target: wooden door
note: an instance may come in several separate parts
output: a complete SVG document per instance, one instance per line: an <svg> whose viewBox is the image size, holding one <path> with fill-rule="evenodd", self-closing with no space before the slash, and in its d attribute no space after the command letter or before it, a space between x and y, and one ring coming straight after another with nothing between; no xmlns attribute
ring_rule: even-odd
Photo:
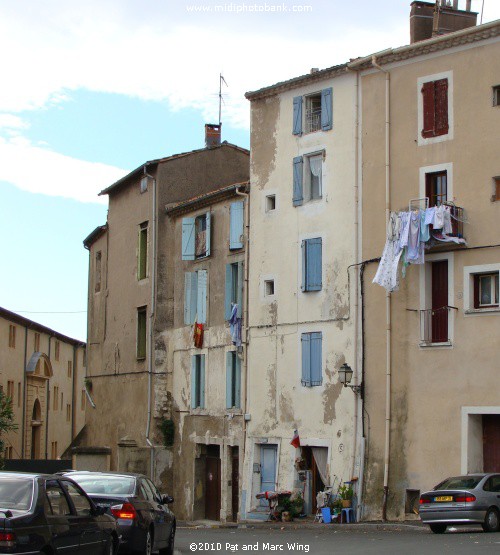
<svg viewBox="0 0 500 555"><path fill-rule="evenodd" d="M447 342L449 340L448 329L448 260L432 262L432 342L435 343Z"/></svg>
<svg viewBox="0 0 500 555"><path fill-rule="evenodd" d="M233 448L231 480L232 488L232 518L233 522L237 522L239 503L239 452L238 447Z"/></svg>
<svg viewBox="0 0 500 555"><path fill-rule="evenodd" d="M496 414L497 415L483 415L483 470L485 472L500 472L500 415Z"/></svg>
<svg viewBox="0 0 500 555"><path fill-rule="evenodd" d="M217 521L220 520L221 498L221 463L220 458L212 456L207 456L206 459L205 486L205 519Z"/></svg>

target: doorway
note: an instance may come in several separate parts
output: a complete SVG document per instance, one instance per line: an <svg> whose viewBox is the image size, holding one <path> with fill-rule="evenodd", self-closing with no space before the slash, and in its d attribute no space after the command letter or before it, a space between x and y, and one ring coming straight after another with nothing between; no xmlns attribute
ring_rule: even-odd
<svg viewBox="0 0 500 555"><path fill-rule="evenodd" d="M308 477L304 485L304 500L306 501L305 506L309 506L311 509L311 514L316 514L317 508L317 502L316 497L319 492L325 490L325 484L323 480L315 457L313 451L313 449L321 450L321 455L323 455L323 449L327 454L327 448L322 448L306 446L301 448L302 457L307 472L306 476Z"/></svg>
<svg viewBox="0 0 500 555"><path fill-rule="evenodd" d="M260 459L261 481L260 490L261 492L268 491L275 491L276 487L276 474L277 452L277 445L260 445ZM268 507L268 501L265 499L261 499L259 503L263 506Z"/></svg>
<svg viewBox="0 0 500 555"><path fill-rule="evenodd" d="M231 450L231 485L232 489L231 496L232 521L237 523L239 504L239 448L234 446Z"/></svg>
<svg viewBox="0 0 500 555"><path fill-rule="evenodd" d="M33 407L31 425L31 460L40 459L41 429L42 422L41 413L41 408L40 403L38 399L36 399Z"/></svg>
<svg viewBox="0 0 500 555"><path fill-rule="evenodd" d="M208 445L205 460L205 518L209 520L219 521L221 508L221 470L220 447L217 445Z"/></svg>
<svg viewBox="0 0 500 555"><path fill-rule="evenodd" d="M496 414L485 414L482 416L483 434L483 472L500 472L500 415Z"/></svg>

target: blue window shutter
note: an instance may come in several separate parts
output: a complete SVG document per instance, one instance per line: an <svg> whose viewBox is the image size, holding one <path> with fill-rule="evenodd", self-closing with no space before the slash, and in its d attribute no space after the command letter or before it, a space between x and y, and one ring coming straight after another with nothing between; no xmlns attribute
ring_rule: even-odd
<svg viewBox="0 0 500 555"><path fill-rule="evenodd" d="M293 158L293 205L296 206L302 205L303 201L303 158L301 156Z"/></svg>
<svg viewBox="0 0 500 555"><path fill-rule="evenodd" d="M232 370L233 352L229 350L226 354L226 408L233 408L232 399Z"/></svg>
<svg viewBox="0 0 500 555"><path fill-rule="evenodd" d="M196 356L192 356L191 359L191 408L197 408L196 399L197 386L196 379Z"/></svg>
<svg viewBox="0 0 500 555"><path fill-rule="evenodd" d="M235 374L236 378L235 389L235 408L241 408L241 361L237 354L235 354L235 363L236 367Z"/></svg>
<svg viewBox="0 0 500 555"><path fill-rule="evenodd" d="M188 217L182 219L182 260L195 260L195 218Z"/></svg>
<svg viewBox="0 0 500 555"><path fill-rule="evenodd" d="M211 244L211 216L210 212L207 212L206 215L206 256L210 256L211 250L210 252Z"/></svg>
<svg viewBox="0 0 500 555"><path fill-rule="evenodd" d="M311 354L310 333L304 333L301 335L302 353L302 376L301 381L302 385L309 386L311 385L311 368L310 364L311 360Z"/></svg>
<svg viewBox="0 0 500 555"><path fill-rule="evenodd" d="M322 332L314 332L310 334L310 353L311 383L312 386L317 386L322 385Z"/></svg>
<svg viewBox="0 0 500 555"><path fill-rule="evenodd" d="M184 322L186 325L193 324L196 313L197 301L197 272L186 272L185 275L185 287L184 310Z"/></svg>
<svg viewBox="0 0 500 555"><path fill-rule="evenodd" d="M302 96L293 98L293 135L302 135L302 105L303 101Z"/></svg>
<svg viewBox="0 0 500 555"><path fill-rule="evenodd" d="M197 309L196 307L197 315L197 323L206 323L207 309L207 270L199 270L197 273Z"/></svg>
<svg viewBox="0 0 500 555"><path fill-rule="evenodd" d="M332 113L333 104L332 100L333 96L332 92L332 88L328 88L321 91L321 126L323 131L326 131L332 129L333 123L333 111Z"/></svg>
<svg viewBox="0 0 500 555"><path fill-rule="evenodd" d="M242 317L242 313L243 291L243 262L238 262L237 265L238 276L237 277L237 286L238 288L236 297L237 299L238 310L237 311L237 317Z"/></svg>
<svg viewBox="0 0 500 555"><path fill-rule="evenodd" d="M306 246L305 249L305 281L305 291L318 291L322 289L322 238L313 238L305 241Z"/></svg>
<svg viewBox="0 0 500 555"><path fill-rule="evenodd" d="M230 320L231 314L232 286L232 264L226 264L225 288L225 310L224 312L226 321Z"/></svg>
<svg viewBox="0 0 500 555"><path fill-rule="evenodd" d="M200 406L201 408L205 408L205 355L200 355Z"/></svg>
<svg viewBox="0 0 500 555"><path fill-rule="evenodd" d="M230 208L230 249L241 249L243 246L244 220L244 203L245 202L241 201L231 203Z"/></svg>

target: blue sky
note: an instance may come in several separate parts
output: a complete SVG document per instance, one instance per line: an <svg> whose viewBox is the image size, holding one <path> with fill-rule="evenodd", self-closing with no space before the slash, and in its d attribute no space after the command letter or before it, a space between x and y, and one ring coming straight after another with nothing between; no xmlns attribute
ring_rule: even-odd
<svg viewBox="0 0 500 555"><path fill-rule="evenodd" d="M363 55L408 43L408 20L410 0L359 1L321 0L241 1L181 0L86 0L81 4L59 0L0 0L0 43L3 86L0 90L0 220L4 269L0 274L0 305L75 338L86 339L87 254L81 242L96 226L106 222L106 199L97 197L98 192L147 160L203 146L204 122L218 122L218 76L221 71L228 83L223 111L223 140L249 147L249 106L243 93L308 72L311 67L327 67ZM484 0L484 22L500 18L500 1ZM265 6L286 6L287 13L266 11ZM472 9L481 12L482 0L472 0Z"/></svg>

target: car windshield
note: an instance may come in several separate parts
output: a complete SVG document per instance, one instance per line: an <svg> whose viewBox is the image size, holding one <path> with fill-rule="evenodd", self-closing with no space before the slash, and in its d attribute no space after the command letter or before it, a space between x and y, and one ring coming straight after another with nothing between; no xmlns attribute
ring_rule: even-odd
<svg viewBox="0 0 500 555"><path fill-rule="evenodd" d="M467 490L472 489L476 487L483 477L481 476L459 476L457 477L448 478L436 486L435 486L434 490L440 490L444 489L451 490Z"/></svg>
<svg viewBox="0 0 500 555"><path fill-rule="evenodd" d="M135 485L135 480L133 477L104 475L95 476L89 475L76 475L72 473L70 477L75 481L89 494L122 495L130 495L134 493Z"/></svg>
<svg viewBox="0 0 500 555"><path fill-rule="evenodd" d="M0 480L0 510L5 509L21 510L28 511L31 505L33 494L33 480L24 478L14 477L2 477Z"/></svg>

